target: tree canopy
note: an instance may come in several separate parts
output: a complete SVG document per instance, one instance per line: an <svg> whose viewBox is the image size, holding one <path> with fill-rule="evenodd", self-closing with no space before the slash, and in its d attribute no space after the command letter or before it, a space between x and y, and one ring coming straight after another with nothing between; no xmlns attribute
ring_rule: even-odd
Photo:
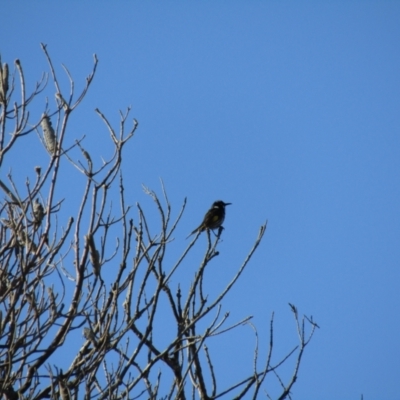
<svg viewBox="0 0 400 400"><path fill-rule="evenodd" d="M27 94L23 64L16 59L13 72L8 64L0 62L0 185L2 193L0 212L0 392L5 399L177 399L258 398L269 394L266 376L274 376L281 400L288 397L297 378L303 354L317 327L312 318L300 316L296 307L290 303L300 342L277 362L272 357L274 342L273 313L270 322L270 337L260 339L269 342L268 354L259 355L257 331L248 316L234 323L229 322L229 313L223 311L221 303L241 276L263 238L268 224L261 225L253 245L219 295L209 296L205 276L211 265L217 263L223 230L196 232L187 243L185 250L172 262L166 255L185 209L186 198L176 212L169 201L165 187L161 182L161 195L144 186L144 190L153 205L151 213L138 203L133 207L126 201L122 168L125 148L138 129L138 121L130 119L130 108L120 114L119 128L115 128L100 110L94 110L104 125L113 155L97 164L98 155L85 146L85 137L71 137L68 128L71 116L82 103L95 76L98 60L94 55L94 64L82 91L77 93L74 80L67 68L62 66L70 84L69 93L63 91L46 46L41 45L50 70L36 84L32 92ZM256 340L253 368L249 370L240 365L226 365L222 371L217 370L207 344L210 339L222 340L231 330L247 323L254 328ZM187 290L180 285L179 269L184 266L200 235L206 235L206 247ZM32 165L18 158L17 145L27 135L37 136L44 148L41 166ZM61 173L71 168L82 177L84 184L76 204L65 201L69 192ZM243 379L223 388L221 381L231 369L242 370ZM6 174L3 167L7 159L8 165L22 165L22 175L17 177L12 169ZM30 112L32 100L42 101L44 105L40 116ZM293 363L291 376L285 380L280 373L280 368ZM54 98L49 100L42 93L51 84L54 88ZM158 219L158 231L148 220ZM103 277L105 268L113 273Z"/></svg>

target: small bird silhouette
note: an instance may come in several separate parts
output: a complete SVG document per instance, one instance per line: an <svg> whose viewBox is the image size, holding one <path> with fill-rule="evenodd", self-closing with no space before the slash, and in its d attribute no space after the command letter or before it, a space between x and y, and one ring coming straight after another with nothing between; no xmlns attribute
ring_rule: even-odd
<svg viewBox="0 0 400 400"><path fill-rule="evenodd" d="M207 212L202 222L187 238L197 232L201 232L205 230L209 229L213 230L220 227L224 221L225 217L225 207L233 203L226 203L220 200L213 203L211 207Z"/></svg>

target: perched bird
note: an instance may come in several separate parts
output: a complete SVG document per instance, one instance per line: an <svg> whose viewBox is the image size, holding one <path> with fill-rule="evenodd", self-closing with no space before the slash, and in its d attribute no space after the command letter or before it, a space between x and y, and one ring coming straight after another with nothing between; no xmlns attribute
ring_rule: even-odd
<svg viewBox="0 0 400 400"><path fill-rule="evenodd" d="M188 237L192 235L197 232L201 232L208 229L214 230L220 227L224 221L225 217L225 207L233 203L225 203L220 200L213 202L211 208L207 212L202 222Z"/></svg>

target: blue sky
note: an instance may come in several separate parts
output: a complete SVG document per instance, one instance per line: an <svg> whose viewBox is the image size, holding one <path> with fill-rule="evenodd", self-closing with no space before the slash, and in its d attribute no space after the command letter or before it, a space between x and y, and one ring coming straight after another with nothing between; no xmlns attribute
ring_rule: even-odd
<svg viewBox="0 0 400 400"><path fill-rule="evenodd" d="M219 283L228 281L255 239L259 226L268 218L267 234L242 279L224 303L225 310L230 310L232 321L254 314L254 323L267 344L270 314L275 311L278 352L296 344L295 326L287 302L295 304L301 313L312 315L321 327L308 348L293 393L293 399L360 399L397 399L400 364L400 209L400 2L390 1L285 1L89 2L3 2L0 49L3 61L21 60L30 89L47 66L39 44L45 42L56 66L67 65L80 88L91 69L93 52L99 57L98 72L90 92L71 122L71 141L85 133L90 151L107 152L106 133L93 110L97 107L117 125L119 111L132 104L132 114L139 122L138 133L128 147L125 161L126 193L132 205L138 200L151 211L151 205L141 190L142 182L160 193L159 177L163 179L176 214L185 196L189 203L176 236L176 252L186 247L185 236L196 226L214 199L234 203L228 208L220 259L215 264L215 274L210 281L209 291L219 290ZM250 329L243 328L220 345L229 353L244 340L254 343ZM206 240L201 237L196 245L200 256ZM188 266L188 282L196 267ZM42 112L42 104L37 104L37 116ZM23 162L12 168L24 170Z"/></svg>

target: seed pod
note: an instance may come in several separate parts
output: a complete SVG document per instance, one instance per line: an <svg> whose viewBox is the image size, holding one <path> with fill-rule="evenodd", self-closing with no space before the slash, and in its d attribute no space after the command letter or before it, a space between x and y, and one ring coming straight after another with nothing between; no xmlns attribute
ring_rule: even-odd
<svg viewBox="0 0 400 400"><path fill-rule="evenodd" d="M44 215L44 209L38 198L37 197L33 205L33 210L34 222L36 226L39 226L41 223L43 219Z"/></svg>
<svg viewBox="0 0 400 400"><path fill-rule="evenodd" d="M44 142L47 150L51 155L54 155L56 151L56 147L57 145L55 133L50 120L48 116L44 113L42 116L41 126L43 131Z"/></svg>
<svg viewBox="0 0 400 400"><path fill-rule="evenodd" d="M51 319L55 319L57 315L57 310L56 301L53 290L51 287L48 287L47 289L49 302L51 317Z"/></svg>
<svg viewBox="0 0 400 400"><path fill-rule="evenodd" d="M27 252L35 253L37 250L37 246L25 232L23 229L20 229L17 233L19 243L21 246L25 246Z"/></svg>
<svg viewBox="0 0 400 400"><path fill-rule="evenodd" d="M101 276L100 275L100 267L101 269L100 260L100 256L99 252L96 248L93 236L90 232L89 234L85 236L87 243L89 247L89 254L91 263L92 263L94 275L97 277Z"/></svg>
<svg viewBox="0 0 400 400"><path fill-rule="evenodd" d="M6 97L9 87L8 78L9 80L9 73L8 64L6 63L3 64L2 78L2 82L3 94L4 98Z"/></svg>
<svg viewBox="0 0 400 400"><path fill-rule="evenodd" d="M66 379L62 379L62 377L59 381L59 391L61 400L70 400L71 398L71 396L67 381Z"/></svg>
<svg viewBox="0 0 400 400"><path fill-rule="evenodd" d="M3 102L5 100L6 94L5 96L5 91L3 85L3 80L4 82L3 75L3 69L1 63L1 59L0 61L0 102ZM5 72L8 72L8 68L7 66L7 71ZM7 78L7 82L8 84L8 80Z"/></svg>

